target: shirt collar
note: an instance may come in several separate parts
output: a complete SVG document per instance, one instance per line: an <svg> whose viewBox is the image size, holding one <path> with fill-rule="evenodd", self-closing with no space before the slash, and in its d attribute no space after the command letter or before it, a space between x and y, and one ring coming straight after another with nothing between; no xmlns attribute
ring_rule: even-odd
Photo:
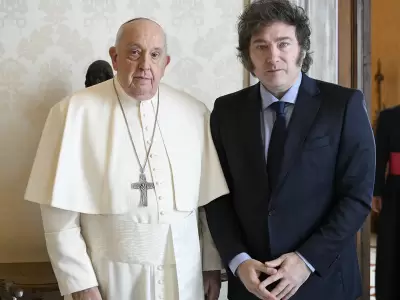
<svg viewBox="0 0 400 300"><path fill-rule="evenodd" d="M295 104L297 97L302 78L302 74L301 71L296 81L291 87L284 95L281 99L281 101L288 103ZM264 110L269 107L272 103L279 101L279 99L278 99L274 96L264 87L262 83L260 83L260 92L262 100L262 109Z"/></svg>

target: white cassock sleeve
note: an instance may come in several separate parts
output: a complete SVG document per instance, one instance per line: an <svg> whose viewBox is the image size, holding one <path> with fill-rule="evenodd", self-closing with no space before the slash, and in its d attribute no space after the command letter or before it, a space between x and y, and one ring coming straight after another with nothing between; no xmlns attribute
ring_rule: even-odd
<svg viewBox="0 0 400 300"><path fill-rule="evenodd" d="M57 279L61 295L66 295L98 286L98 284L92 264L87 252L85 242L81 234L80 223L80 213L55 208L47 205L41 205L41 210L44 230L47 248L50 259L55 275Z"/></svg>
<svg viewBox="0 0 400 300"><path fill-rule="evenodd" d="M223 268L221 259L211 236L208 225L204 208L200 207L199 210L199 220L200 234L202 249L202 259L203 271L222 270Z"/></svg>

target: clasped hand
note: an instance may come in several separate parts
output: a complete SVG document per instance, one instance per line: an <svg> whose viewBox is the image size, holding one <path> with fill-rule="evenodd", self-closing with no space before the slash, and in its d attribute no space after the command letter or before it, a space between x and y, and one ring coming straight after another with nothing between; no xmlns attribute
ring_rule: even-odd
<svg viewBox="0 0 400 300"><path fill-rule="evenodd" d="M310 277L311 272L302 259L295 253L288 253L274 260L267 262L264 264L256 260L251 259L244 262L238 267L237 274L249 292L250 292L260 299L267 300L286 300L292 297L306 280ZM261 283L259 278L262 272L270 276ZM278 281L279 281L272 291L268 291L266 287Z"/></svg>

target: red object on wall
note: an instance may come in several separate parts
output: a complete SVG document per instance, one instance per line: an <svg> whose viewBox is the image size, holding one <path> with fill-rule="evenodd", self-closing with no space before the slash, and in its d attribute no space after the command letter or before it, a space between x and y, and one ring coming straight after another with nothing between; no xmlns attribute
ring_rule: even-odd
<svg viewBox="0 0 400 300"><path fill-rule="evenodd" d="M389 165L389 174L391 175L400 176L400 152L393 152L390 154Z"/></svg>

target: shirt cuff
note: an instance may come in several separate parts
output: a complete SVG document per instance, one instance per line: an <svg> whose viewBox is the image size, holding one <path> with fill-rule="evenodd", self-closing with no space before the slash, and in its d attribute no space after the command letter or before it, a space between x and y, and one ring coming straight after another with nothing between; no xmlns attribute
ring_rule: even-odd
<svg viewBox="0 0 400 300"><path fill-rule="evenodd" d="M251 259L251 257L246 253L242 252L234 257L229 264L229 267L232 273L236 276L236 271L240 264L247 260Z"/></svg>
<svg viewBox="0 0 400 300"><path fill-rule="evenodd" d="M313 274L315 270L315 269L300 253L296 251L295 253L303 260L306 265L311 271Z"/></svg>

